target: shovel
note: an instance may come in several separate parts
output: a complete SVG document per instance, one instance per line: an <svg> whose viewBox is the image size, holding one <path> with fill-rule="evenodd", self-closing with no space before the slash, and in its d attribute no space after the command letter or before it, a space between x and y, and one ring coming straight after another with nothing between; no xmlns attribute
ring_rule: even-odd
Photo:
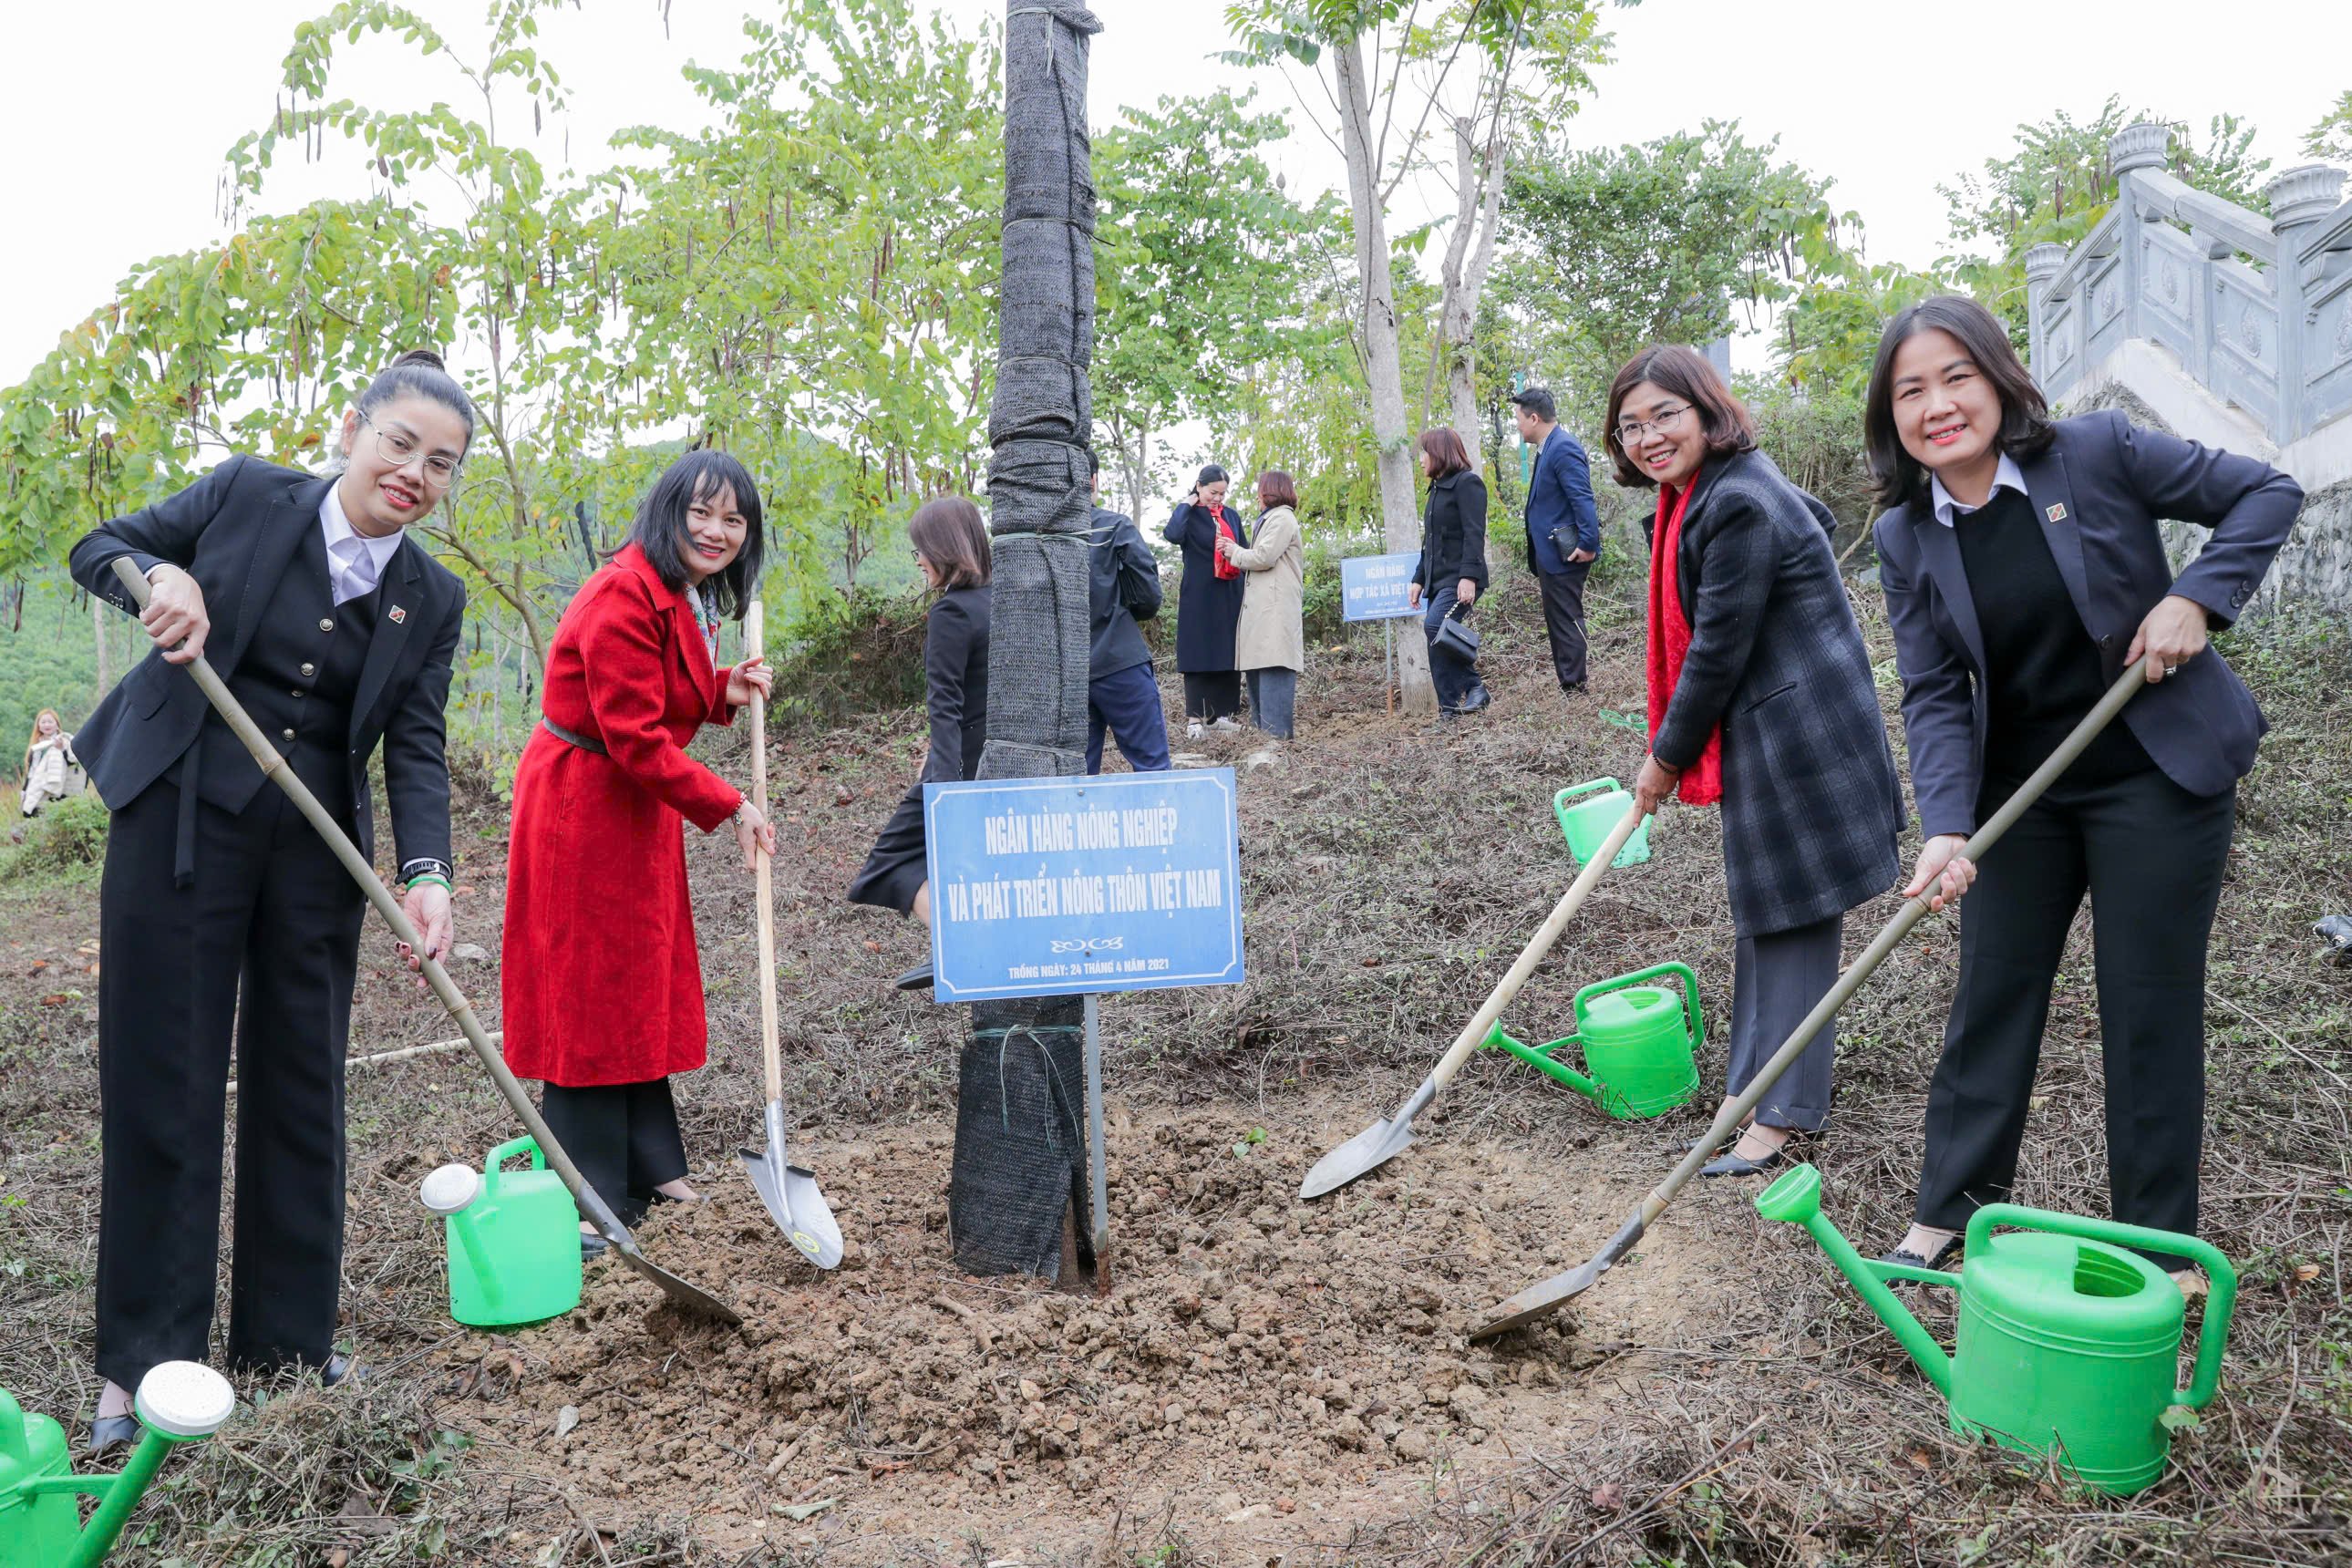
<svg viewBox="0 0 2352 1568"><path fill-rule="evenodd" d="M1709 1130L1590 1261L1528 1288L1492 1309L1488 1320L1469 1333L1473 1341L1492 1337L1546 1315L1587 1289L1633 1247L1678 1192L1725 1142L1823 1026L1929 910L1928 891L1908 900L1762 1068L1748 1089L1720 1110ZM2003 806L1971 837L1958 855L1978 862L2146 684L2147 658L2135 662Z"/></svg>
<svg viewBox="0 0 2352 1568"><path fill-rule="evenodd" d="M1392 1117L1377 1121L1326 1154L1309 1172L1299 1192L1303 1201L1320 1197L1370 1173L1412 1144L1411 1121L1449 1081L1481 1044L1643 819L1637 804L1628 809L1600 847L1588 857L1582 869L1511 968L1438 1063Z"/></svg>
<svg viewBox="0 0 2352 1568"><path fill-rule="evenodd" d="M761 850L754 857L765 1101L764 1114L765 1152L740 1150L740 1157L772 1216L799 1251L820 1268L833 1269L845 1256L842 1233L810 1170L788 1163L786 1154L775 973L771 857ZM752 752L752 803L764 817L768 802L763 699L755 693L751 708L751 741ZM763 605L756 600L747 607L744 620L746 658L758 658L762 651Z"/></svg>
<svg viewBox="0 0 2352 1568"><path fill-rule="evenodd" d="M285 792L348 870L396 936L418 958L425 980L460 1028L472 1049L585 1215L625 1262L682 1308L730 1325L742 1321L722 1300L646 1259L630 1231L587 1183L554 1137L474 1015L470 1005L436 959L426 956L424 940L368 861L275 750L205 658L198 657L184 668L264 772ZM148 604L151 585L126 556L113 562L114 570L140 607Z"/></svg>

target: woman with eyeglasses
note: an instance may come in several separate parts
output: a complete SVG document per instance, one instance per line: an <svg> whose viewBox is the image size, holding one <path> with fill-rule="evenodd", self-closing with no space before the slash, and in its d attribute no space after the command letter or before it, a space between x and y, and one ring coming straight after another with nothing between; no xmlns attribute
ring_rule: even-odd
<svg viewBox="0 0 2352 1568"><path fill-rule="evenodd" d="M160 1361L206 1359L215 1298L226 1083L233 1040L238 1065L236 1218L226 1357L233 1365L315 1367L332 1384L351 1368L335 1348L343 1224L343 1066L365 904L361 889L180 668L203 655L311 793L371 857L374 840L369 764L380 746L404 909L436 957L452 942L449 790L443 713L466 596L457 578L405 533L447 497L472 440L476 411L436 354L405 353L367 384L339 425L331 472L318 477L238 454L180 492L99 527L72 548L74 581L141 618L154 647L99 705L74 744L111 815L100 891L100 938L110 956L98 987L102 1179L97 1266L97 1365L103 1381L89 1447L97 1453L137 1436L129 1391ZM143 613L114 569L129 560L152 586Z"/></svg>
<svg viewBox="0 0 2352 1568"><path fill-rule="evenodd" d="M2112 1214L2120 1222L2193 1236L2197 1227L2204 1082L2204 969L2234 821L2235 783L2252 768L2265 722L2244 685L2206 639L2242 613L2293 526L2304 497L2294 480L2266 464L2141 427L2114 410L2054 421L1999 321L1974 300L1946 295L1905 310L1884 331L1865 402L1865 443L1886 510L1875 526L1924 844L1906 894L1963 903L1958 985L1928 1098L1915 1223L1888 1260L1941 1267L1977 1207L2011 1195L2056 969L2078 907L2091 896ZM1980 868L1958 853L2133 663L2146 656L2151 683L2020 818ZM2178 518L2212 530L2193 560L2175 573L2158 520Z"/></svg>
<svg viewBox="0 0 2352 1568"><path fill-rule="evenodd" d="M903 796L847 891L852 902L895 910L929 924L930 916L922 791L924 784L975 779L986 734L992 556L985 522L973 501L949 494L923 503L908 524L909 539L927 587L935 595L926 616L925 663L930 745L922 771ZM928 988L934 973L928 958L893 982L902 991Z"/></svg>
<svg viewBox="0 0 2352 1568"><path fill-rule="evenodd" d="M1195 485L1173 510L1162 535L1179 547L1182 566L1176 631L1177 667L1182 676L1188 735L1198 738L1209 728L1234 730L1242 703L1242 668L1236 661L1235 643L1244 599L1244 572L1223 553L1227 545L1246 548L1252 542L1239 514L1224 505L1231 478L1222 467L1212 463L1200 469Z"/></svg>
<svg viewBox="0 0 2352 1568"><path fill-rule="evenodd" d="M1863 638L1829 544L1834 521L1824 505L1790 482L1757 447L1751 416L1706 357L1686 346L1645 349L1620 371L1609 394L1605 435L1620 483L1658 490L1651 542L1647 663L1651 747L1633 788L1645 813L1674 793L1686 805L1721 804L1724 859L1736 944L1726 1100L1738 1097L1837 979L1845 913L1887 889L1899 872L1900 791ZM1761 1100L1733 1149L1702 1168L1706 1176L1748 1175L1780 1164L1793 1134L1823 1127L1832 1100L1835 1029L1832 1019Z"/></svg>
<svg viewBox="0 0 2352 1568"><path fill-rule="evenodd" d="M514 785L501 965L503 1053L517 1077L541 1080L543 1118L589 1184L626 1225L656 1202L695 1202L669 1078L704 1066L708 1051L704 993L686 868L683 823L706 834L730 826L748 872L774 845L773 828L741 791L684 751L706 723L730 724L736 710L771 690L772 672L761 658L723 668L718 660L721 622L740 619L759 591L764 537L760 495L751 476L733 456L705 448L682 455L653 484L639 505L626 542L573 595L550 649L541 694L542 716L521 755ZM593 1257L608 1246L583 1217L582 1250Z"/></svg>

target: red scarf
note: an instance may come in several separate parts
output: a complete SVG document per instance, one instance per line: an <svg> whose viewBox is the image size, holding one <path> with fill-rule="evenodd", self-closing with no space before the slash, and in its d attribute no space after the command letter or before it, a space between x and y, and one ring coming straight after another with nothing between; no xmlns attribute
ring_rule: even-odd
<svg viewBox="0 0 2352 1568"><path fill-rule="evenodd" d="M1654 533L1649 585L1648 640L1646 648L1647 714L1653 742L1662 724L1692 640L1692 630L1682 606L1678 583L1678 550L1685 513L1697 477L1694 473L1691 483L1678 494L1661 485ZM1718 803L1722 795L1721 731L1719 723L1709 736L1697 761L1680 775L1676 793L1685 804L1696 805Z"/></svg>
<svg viewBox="0 0 2352 1568"><path fill-rule="evenodd" d="M1220 538L1232 539L1237 548L1242 544L1236 527L1228 518L1221 505L1209 509ZM1213 546L1213 565L1214 577L1220 580L1232 580L1242 575L1241 569L1230 562L1222 551Z"/></svg>

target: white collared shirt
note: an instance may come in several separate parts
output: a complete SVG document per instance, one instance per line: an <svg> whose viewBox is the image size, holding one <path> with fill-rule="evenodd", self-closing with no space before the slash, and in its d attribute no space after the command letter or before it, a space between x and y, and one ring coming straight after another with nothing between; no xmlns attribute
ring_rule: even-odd
<svg viewBox="0 0 2352 1568"><path fill-rule="evenodd" d="M336 606L373 591L403 539L401 531L381 538L359 534L352 526L340 502L340 480L330 484L319 510L329 562L333 600Z"/></svg>
<svg viewBox="0 0 2352 1568"><path fill-rule="evenodd" d="M1955 526L1955 519L1982 508L1958 503L1944 487L1939 479L1930 474L1931 508L1936 521L1948 527ZM2003 487L2013 489L2022 496L2029 492L2021 469L2011 458L2004 452L2000 457L1994 479L1986 498L1986 505Z"/></svg>

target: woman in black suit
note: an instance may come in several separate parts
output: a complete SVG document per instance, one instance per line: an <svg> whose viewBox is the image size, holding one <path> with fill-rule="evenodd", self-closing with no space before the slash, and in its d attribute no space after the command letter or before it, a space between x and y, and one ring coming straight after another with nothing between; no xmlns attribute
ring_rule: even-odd
<svg viewBox="0 0 2352 1568"><path fill-rule="evenodd" d="M1440 650L1437 637L1445 619L1457 617L1466 621L1488 582L1486 545L1487 496L1485 482L1471 465L1466 446L1456 430L1438 426L1423 433L1418 441L1423 467L1430 479L1422 550L1409 590L1408 603L1418 606L1427 598L1423 625L1431 652L1431 673L1438 693L1442 717L1450 718L1486 708L1491 700L1474 662L1457 659Z"/></svg>
<svg viewBox="0 0 2352 1568"><path fill-rule="evenodd" d="M1181 548L1182 564L1177 627L1177 666L1183 678L1189 735L1199 737L1208 724L1234 728L1233 717L1241 708L1241 679L1235 664L1235 637L1243 605L1245 574L1226 561L1217 546L1221 536L1241 547L1252 543L1240 516L1223 506L1230 478L1221 467L1212 464L1201 468L1196 484L1163 527L1163 536Z"/></svg>
<svg viewBox="0 0 2352 1568"><path fill-rule="evenodd" d="M927 614L925 652L930 747L923 770L891 816L847 892L850 901L898 910L929 923L922 785L976 778L984 739L987 715L992 558L986 528L974 502L959 496L941 496L923 504L908 522L908 537L926 584L937 595ZM899 989L921 989L931 983L929 961L897 978Z"/></svg>
<svg viewBox="0 0 2352 1568"><path fill-rule="evenodd" d="M2303 497L2293 479L2262 463L2135 426L2113 411L2051 423L2045 404L1993 316L1970 300L1942 296L1904 310L1884 332L1865 403L1865 438L1886 510L1875 529L1896 647L1913 783L1926 840L1907 894L1930 891L1935 907L1964 895L1958 985L1929 1097L1916 1223L1889 1259L1914 1264L1947 1258L1975 1207L2010 1195L2055 969L2084 891L2093 897L2113 1216L2122 1222L2193 1235L2202 1127L2204 963L2232 827L2235 782L2250 769L2264 722L2241 680L2206 644L2209 629L2235 620L2289 532ZM1981 868L1957 854L1969 833L2005 801L2129 665L2146 656L2151 684L2021 817ZM2175 576L2158 526L2167 517L2212 528L2197 559Z"/></svg>
<svg viewBox="0 0 2352 1568"><path fill-rule="evenodd" d="M1737 943L1727 1095L1736 1098L1834 983L1840 969L1844 913L1886 889L1899 872L1900 793L1864 645L1829 545L1832 517L1756 449L1752 419L1712 365L1687 346L1646 349L1618 373L1609 398L1605 434L1620 483L1659 489L1652 541L1648 664L1652 747L1633 786L1644 812L1673 792L1689 805L1721 800L1726 871ZM1832 1019L1763 1099L1733 1150L1703 1168L1706 1175L1746 1175L1778 1165L1794 1131L1819 1130L1830 1110L1835 1036Z"/></svg>

